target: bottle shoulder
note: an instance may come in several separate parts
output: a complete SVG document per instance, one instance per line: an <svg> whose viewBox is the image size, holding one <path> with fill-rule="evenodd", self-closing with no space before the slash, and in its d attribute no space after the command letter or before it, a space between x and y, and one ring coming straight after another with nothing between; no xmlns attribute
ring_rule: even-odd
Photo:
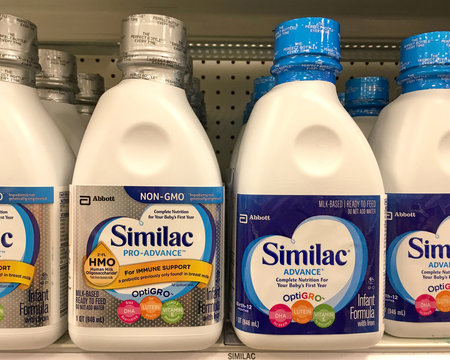
<svg viewBox="0 0 450 360"><path fill-rule="evenodd" d="M290 91L291 86L285 86L278 91L276 87L257 102L251 115L241 143L236 167L238 191L250 192L255 190L259 191L286 191L303 194L314 193L347 194L357 192L361 194L382 193L383 187L377 164L365 137L356 124L340 103L335 92L330 92L328 87L322 97L319 88L296 92ZM295 86L298 90L302 86Z"/></svg>
<svg viewBox="0 0 450 360"><path fill-rule="evenodd" d="M158 185L189 186L202 185L221 186L220 172L213 148L202 126L187 101L184 91L172 86L144 80L126 80L104 94L99 101L91 118L80 149L74 174L74 183L97 183L121 185Z"/></svg>

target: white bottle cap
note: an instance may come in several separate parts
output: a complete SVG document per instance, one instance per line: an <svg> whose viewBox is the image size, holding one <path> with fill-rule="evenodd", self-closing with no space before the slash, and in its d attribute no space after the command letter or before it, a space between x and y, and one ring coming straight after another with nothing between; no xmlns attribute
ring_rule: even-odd
<svg viewBox="0 0 450 360"><path fill-rule="evenodd" d="M40 70L38 58L37 33L36 25L25 19L6 14L0 14L0 62L22 65L32 68L36 71Z"/></svg>
<svg viewBox="0 0 450 360"><path fill-rule="evenodd" d="M120 46L120 55L118 66L121 70L128 62L135 65L139 64L152 65L162 67L170 67L180 69L184 69L186 65L186 30L183 22L177 19L167 16L151 14L139 14L132 15L122 21L122 32Z"/></svg>
<svg viewBox="0 0 450 360"><path fill-rule="evenodd" d="M40 73L36 74L36 86L39 88L46 88L59 89L75 93L79 91L77 83L77 78L76 57L69 53L57 50L49 49L39 49L39 60L42 70Z"/></svg>
<svg viewBox="0 0 450 360"><path fill-rule="evenodd" d="M104 79L101 75L97 74L89 73L78 73L78 85L80 92L76 95L76 99L78 103L86 103L95 104L98 100L105 90L104 85Z"/></svg>

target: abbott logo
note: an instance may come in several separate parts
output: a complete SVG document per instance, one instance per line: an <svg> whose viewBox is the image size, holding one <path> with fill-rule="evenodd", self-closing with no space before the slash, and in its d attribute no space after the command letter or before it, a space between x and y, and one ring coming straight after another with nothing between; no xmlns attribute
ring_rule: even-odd
<svg viewBox="0 0 450 360"><path fill-rule="evenodd" d="M247 224L248 222L248 216L245 214L240 214L239 217L239 222L243 224Z"/></svg>
<svg viewBox="0 0 450 360"><path fill-rule="evenodd" d="M80 196L80 205L91 205L91 197L89 196Z"/></svg>

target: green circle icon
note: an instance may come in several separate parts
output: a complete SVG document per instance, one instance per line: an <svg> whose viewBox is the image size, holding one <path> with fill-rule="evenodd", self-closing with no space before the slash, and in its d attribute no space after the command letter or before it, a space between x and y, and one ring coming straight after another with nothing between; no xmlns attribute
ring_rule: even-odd
<svg viewBox="0 0 450 360"><path fill-rule="evenodd" d="M317 326L321 328L327 328L333 324L335 320L335 313L333 308L329 305L325 304L321 304L316 307L313 312L313 321L316 325Z"/></svg>
<svg viewBox="0 0 450 360"><path fill-rule="evenodd" d="M181 303L175 300L171 300L166 302L162 305L161 312L161 317L165 322L170 324L174 324L181 320L184 314L184 309Z"/></svg>

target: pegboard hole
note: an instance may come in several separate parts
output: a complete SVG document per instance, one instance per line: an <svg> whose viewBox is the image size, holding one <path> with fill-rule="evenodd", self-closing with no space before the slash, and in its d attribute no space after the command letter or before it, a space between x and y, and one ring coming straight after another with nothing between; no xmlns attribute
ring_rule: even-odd
<svg viewBox="0 0 450 360"><path fill-rule="evenodd" d="M220 75L217 75L216 78L218 80L220 80Z"/></svg>
<svg viewBox="0 0 450 360"><path fill-rule="evenodd" d="M219 125L220 125L220 121L216 121L216 124Z"/></svg>
<svg viewBox="0 0 450 360"><path fill-rule="evenodd" d="M231 110L235 110L235 106L233 105L229 108L231 108Z"/></svg>
<svg viewBox="0 0 450 360"><path fill-rule="evenodd" d="M117 76L115 74L111 74L111 78L115 78Z"/></svg>
<svg viewBox="0 0 450 360"><path fill-rule="evenodd" d="M202 74L201 79L205 80L203 79L206 79L206 77L207 76L203 75Z"/></svg>
<svg viewBox="0 0 450 360"><path fill-rule="evenodd" d="M235 64L235 61L233 60L232 59L231 64Z"/></svg>
<svg viewBox="0 0 450 360"><path fill-rule="evenodd" d="M350 65L354 65L354 61L352 61L351 60Z"/></svg>
<svg viewBox="0 0 450 360"><path fill-rule="evenodd" d="M354 76L350 76L350 79L354 79Z"/></svg>
<svg viewBox="0 0 450 360"><path fill-rule="evenodd" d="M246 95L250 95L250 91L247 90L246 93Z"/></svg>
<svg viewBox="0 0 450 360"><path fill-rule="evenodd" d="M235 95L235 91L233 90L229 93L231 93L231 95Z"/></svg>
<svg viewBox="0 0 450 360"><path fill-rule="evenodd" d="M380 62L380 65L383 66L384 64L384 62Z"/></svg>
<svg viewBox="0 0 450 360"><path fill-rule="evenodd" d="M220 110L220 106L218 104L216 107L216 110Z"/></svg>
<svg viewBox="0 0 450 360"><path fill-rule="evenodd" d="M202 60L201 63L204 64L207 62L204 60Z"/></svg>
<svg viewBox="0 0 450 360"><path fill-rule="evenodd" d="M235 136L233 135L229 137L231 138L230 139L234 140L235 138Z"/></svg>
<svg viewBox="0 0 450 360"><path fill-rule="evenodd" d="M111 61L113 63L115 63L115 59L112 58Z"/></svg>
<svg viewBox="0 0 450 360"><path fill-rule="evenodd" d="M216 150L215 152L216 154L220 154L220 150Z"/></svg>
<svg viewBox="0 0 450 360"><path fill-rule="evenodd" d="M250 80L250 76L247 75L246 78L248 80Z"/></svg>
<svg viewBox="0 0 450 360"><path fill-rule="evenodd" d="M98 63L101 61L99 60L101 59L97 58L94 60Z"/></svg>
<svg viewBox="0 0 450 360"><path fill-rule="evenodd" d="M365 62L365 65L368 66L369 64L369 62Z"/></svg>
<svg viewBox="0 0 450 360"><path fill-rule="evenodd" d="M261 61L261 64L264 65L265 63L265 61Z"/></svg>
<svg viewBox="0 0 450 360"><path fill-rule="evenodd" d="M216 93L218 95L220 95L220 90L217 90Z"/></svg>
<svg viewBox="0 0 450 360"><path fill-rule="evenodd" d="M219 64L220 64L220 60L217 60L216 63Z"/></svg>
<svg viewBox="0 0 450 360"><path fill-rule="evenodd" d="M235 76L233 74L231 77L231 80L235 80Z"/></svg>
<svg viewBox="0 0 450 360"><path fill-rule="evenodd" d="M235 124L235 121L231 121L230 124L233 125Z"/></svg>
<svg viewBox="0 0 450 360"><path fill-rule="evenodd" d="M80 62L84 62L86 60L84 58L80 58Z"/></svg>
<svg viewBox="0 0 450 360"><path fill-rule="evenodd" d="M220 139L220 135L216 135L216 139Z"/></svg>
<svg viewBox="0 0 450 360"><path fill-rule="evenodd" d="M246 61L246 64L249 65L250 63L250 61Z"/></svg>

